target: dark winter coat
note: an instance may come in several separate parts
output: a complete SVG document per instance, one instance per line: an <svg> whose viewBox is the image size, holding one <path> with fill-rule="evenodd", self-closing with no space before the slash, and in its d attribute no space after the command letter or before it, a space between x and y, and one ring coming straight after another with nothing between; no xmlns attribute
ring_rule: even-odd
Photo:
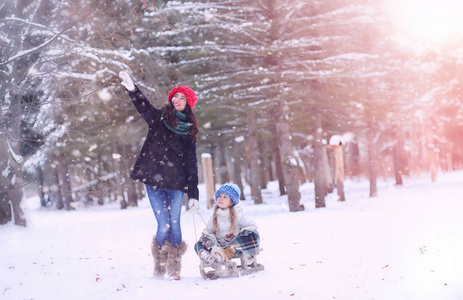
<svg viewBox="0 0 463 300"><path fill-rule="evenodd" d="M147 185L173 190L179 190L187 193L189 198L198 199L199 194L198 187L197 161L196 152L196 142L190 134L184 135L179 135L168 129L162 121L162 111L154 107L137 87L135 92L129 92L129 95L135 107L148 124L149 130L145 141L131 173L130 177L135 180L139 180Z"/></svg>

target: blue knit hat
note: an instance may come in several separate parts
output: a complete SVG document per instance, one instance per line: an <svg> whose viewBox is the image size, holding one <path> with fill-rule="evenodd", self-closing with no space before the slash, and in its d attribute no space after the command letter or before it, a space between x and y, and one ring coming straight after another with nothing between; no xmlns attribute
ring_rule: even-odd
<svg viewBox="0 0 463 300"><path fill-rule="evenodd" d="M234 205L238 204L240 196L240 192L241 194L239 187L234 184L230 183L225 183L216 191L215 195L215 199L217 202L217 199L221 193L227 194L230 198L233 201Z"/></svg>

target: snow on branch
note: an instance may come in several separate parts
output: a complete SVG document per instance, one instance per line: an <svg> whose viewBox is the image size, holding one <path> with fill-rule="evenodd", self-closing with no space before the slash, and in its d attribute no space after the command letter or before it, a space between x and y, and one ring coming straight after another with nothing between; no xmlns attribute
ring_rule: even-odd
<svg viewBox="0 0 463 300"><path fill-rule="evenodd" d="M47 29L47 27L41 24L30 22L19 18L9 17L8 18L2 19L0 19L0 22L16 22L28 25L28 26L35 27L42 29Z"/></svg>
<svg viewBox="0 0 463 300"><path fill-rule="evenodd" d="M64 29L55 35L49 40L36 47L18 52L17 54L7 60L7 61L0 63L0 66L6 65L22 57L29 55L38 51L44 48L54 41L56 39L62 34L66 31L73 27L75 25L73 25Z"/></svg>
<svg viewBox="0 0 463 300"><path fill-rule="evenodd" d="M6 65L7 65L20 58L29 55L38 51L46 47L65 32L67 31L76 25L79 21L84 19L86 18L95 11L102 5L100 3L100 5L86 14L81 18L72 23L72 24L59 32L47 41L36 47L18 52L17 54L10 58L6 61L0 63L0 67ZM12 20L18 21L19 20L27 24L34 24L36 23L31 23L24 20L13 18L14 19L9 18Z"/></svg>

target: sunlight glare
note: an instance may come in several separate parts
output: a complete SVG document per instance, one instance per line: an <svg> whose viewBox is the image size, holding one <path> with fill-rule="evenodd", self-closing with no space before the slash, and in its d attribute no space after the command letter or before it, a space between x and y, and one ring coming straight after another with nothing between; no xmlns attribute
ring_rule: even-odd
<svg viewBox="0 0 463 300"><path fill-rule="evenodd" d="M461 17L463 10L463 0L409 0L405 1L399 0L390 0L392 5L392 16L397 25L409 35L418 40L422 40L438 42L446 41L463 37L463 18Z"/></svg>

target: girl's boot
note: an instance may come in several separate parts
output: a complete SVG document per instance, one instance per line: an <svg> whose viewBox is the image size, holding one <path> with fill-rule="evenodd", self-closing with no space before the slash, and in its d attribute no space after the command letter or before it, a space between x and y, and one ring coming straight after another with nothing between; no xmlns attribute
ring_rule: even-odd
<svg viewBox="0 0 463 300"><path fill-rule="evenodd" d="M168 256L167 246L165 242L164 245L160 246L157 241L155 236L154 235L152 242L152 253L154 260L154 271L153 273L155 277L160 278L164 277L166 273L166 267Z"/></svg>
<svg viewBox="0 0 463 300"><path fill-rule="evenodd" d="M185 242L181 241L176 247L171 244L170 242L166 242L165 245L168 246L167 249L168 254L167 273L171 280L178 280L182 277L180 277L181 269L181 258L184 254L186 251L187 246Z"/></svg>

